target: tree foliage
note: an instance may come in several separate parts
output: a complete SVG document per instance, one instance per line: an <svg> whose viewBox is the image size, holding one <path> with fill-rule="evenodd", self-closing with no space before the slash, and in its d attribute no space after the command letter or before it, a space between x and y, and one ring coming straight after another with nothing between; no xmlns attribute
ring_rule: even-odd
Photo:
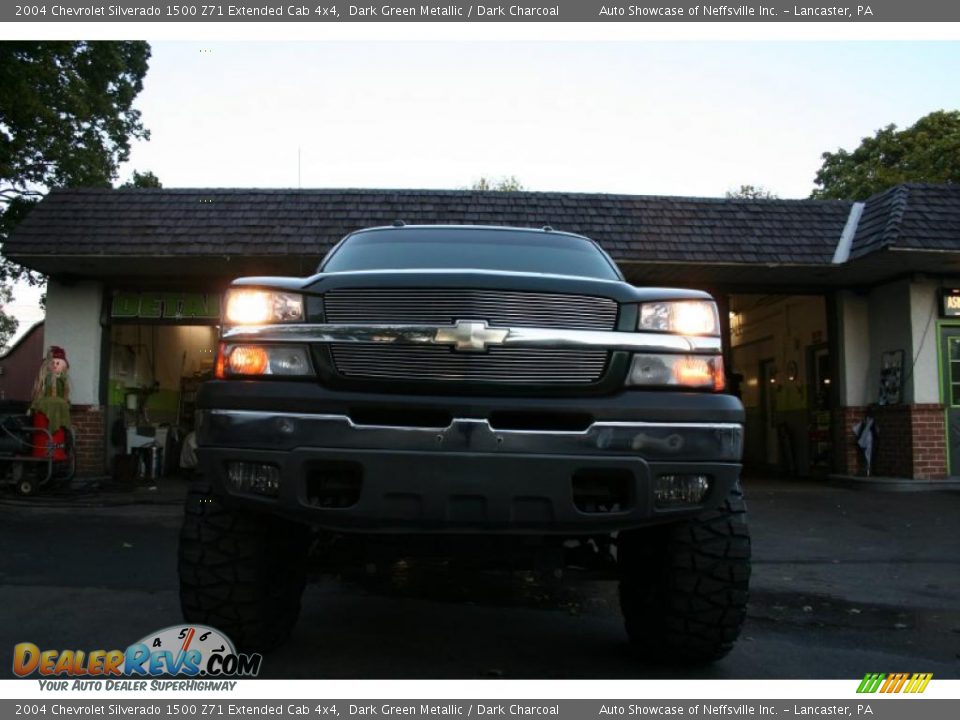
<svg viewBox="0 0 960 720"><path fill-rule="evenodd" d="M116 175L118 165L128 159L131 139L150 137L132 103L141 90L150 54L149 44L141 41L105 42L60 41L52 42L14 42L0 43L0 227L0 242L4 239L45 191L55 187L108 187ZM37 279L4 261L1 271L3 278Z"/></svg>
<svg viewBox="0 0 960 720"><path fill-rule="evenodd" d="M5 351L7 348L7 343L14 334L19 326L19 322L17 318L6 314L4 306L12 300L12 287L8 285L0 285L0 351Z"/></svg>
<svg viewBox="0 0 960 720"><path fill-rule="evenodd" d="M471 186L470 190L481 191L492 191L513 192L526 190L519 179L512 175L495 180L482 176Z"/></svg>
<svg viewBox="0 0 960 720"><path fill-rule="evenodd" d="M93 42L71 41L27 42L0 42L0 240L1 244L47 190L58 187L109 187L120 164L128 159L132 140L150 137L132 103L141 90L151 51L147 43L140 41ZM9 298L9 282L21 279L36 285L44 278L4 259L0 263L0 299ZM10 334L8 322L0 318L0 345Z"/></svg>
<svg viewBox="0 0 960 720"><path fill-rule="evenodd" d="M816 188L810 197L825 199L863 200L894 185L905 182L954 183L960 182L960 111L939 110L920 118L914 125L902 130L891 124L877 131L874 136L864 138L859 146L851 152L841 148L834 153L826 152L822 155L823 163L815 178Z"/></svg>
<svg viewBox="0 0 960 720"><path fill-rule="evenodd" d="M726 198L737 199L778 199L777 195L762 185L742 184L737 190L728 190L725 194Z"/></svg>
<svg viewBox="0 0 960 720"><path fill-rule="evenodd" d="M153 188L157 189L162 188L162 184L158 177L151 171L146 171L142 173L138 171L134 170L131 179L119 186L120 189L143 188Z"/></svg>

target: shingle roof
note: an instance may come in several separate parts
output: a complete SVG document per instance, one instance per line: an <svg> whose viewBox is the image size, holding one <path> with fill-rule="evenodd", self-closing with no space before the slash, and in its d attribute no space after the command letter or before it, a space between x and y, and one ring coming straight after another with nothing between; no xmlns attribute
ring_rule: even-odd
<svg viewBox="0 0 960 720"><path fill-rule="evenodd" d="M106 257L129 263L141 257L160 258L175 269L183 258L299 258L301 271L309 268L330 246L352 230L391 223L398 219L417 224L482 224L539 227L544 225L593 237L637 278L659 267L713 268L711 277L740 277L752 267L764 267L765 279L780 282L773 267L799 265L819 274L804 276L821 282L842 270L847 280L874 281L895 271L943 269L937 260L885 258L887 249L960 252L960 185L903 184L868 199L851 247L850 264L839 266L830 264L853 203L845 201L717 199L570 193L403 190L75 189L53 191L37 205L4 245L4 254L29 266L61 273L79 261L88 273L96 273Z"/></svg>
<svg viewBox="0 0 960 720"><path fill-rule="evenodd" d="M851 259L859 258L876 251L889 248L921 250L945 250L960 251L960 185L903 184L894 187L871 198L867 203L851 248Z"/></svg>
<svg viewBox="0 0 960 720"><path fill-rule="evenodd" d="M3 247L6 255L15 259L57 254L78 255L147 256L297 255L318 256L348 232L365 227L390 224L398 218L410 223L490 224L529 227L553 226L557 230L579 233L596 239L619 261L821 265L830 262L852 204L844 201L715 199L542 192L498 192L407 190L72 189L52 191L29 215Z"/></svg>

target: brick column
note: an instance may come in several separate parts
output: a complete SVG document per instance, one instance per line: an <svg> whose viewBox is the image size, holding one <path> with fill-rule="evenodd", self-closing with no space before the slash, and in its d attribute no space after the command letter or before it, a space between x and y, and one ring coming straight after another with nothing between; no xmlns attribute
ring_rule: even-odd
<svg viewBox="0 0 960 720"><path fill-rule="evenodd" d="M913 476L913 446L911 405L886 405L872 408L878 431L877 444L873 461L873 475L878 476L908 478Z"/></svg>
<svg viewBox="0 0 960 720"><path fill-rule="evenodd" d="M900 405L840 408L833 413L835 473L864 476L866 467L851 428L862 420L867 412L872 412L879 432L872 467L873 476L921 479L941 479L947 476L944 413L943 406L936 404Z"/></svg>
<svg viewBox="0 0 960 720"><path fill-rule="evenodd" d="M834 472L845 475L858 475L865 474L865 467L860 467L863 463L852 429L865 416L866 408L853 406L840 408L832 410L832 428L834 463Z"/></svg>
<svg viewBox="0 0 960 720"><path fill-rule="evenodd" d="M920 404L911 406L912 414L912 425L911 430L913 449L913 477L919 479L941 479L947 477L945 422L944 407L938 404Z"/></svg>
<svg viewBox="0 0 960 720"><path fill-rule="evenodd" d="M105 474L106 470L104 455L105 451L105 407L97 405L72 405L71 410L71 421L76 440L77 476L92 476Z"/></svg>

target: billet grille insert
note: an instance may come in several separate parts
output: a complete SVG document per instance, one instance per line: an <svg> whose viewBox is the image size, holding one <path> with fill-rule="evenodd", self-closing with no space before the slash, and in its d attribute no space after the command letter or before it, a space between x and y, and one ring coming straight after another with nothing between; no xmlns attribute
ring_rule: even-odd
<svg viewBox="0 0 960 720"><path fill-rule="evenodd" d="M449 347L435 346L332 344L330 348L335 367L340 374L347 377L404 381L449 382L479 382L503 384L564 385L589 384L601 380L606 367L609 353L604 350L580 350L508 347L492 347L482 353L456 352Z"/></svg>
<svg viewBox="0 0 960 720"><path fill-rule="evenodd" d="M450 325L459 320L486 320L490 326L552 328L590 330L615 330L618 306L615 300L600 297L552 293L474 289L376 288L367 289L339 288L331 290L324 295L326 322L338 324L427 324Z"/></svg>

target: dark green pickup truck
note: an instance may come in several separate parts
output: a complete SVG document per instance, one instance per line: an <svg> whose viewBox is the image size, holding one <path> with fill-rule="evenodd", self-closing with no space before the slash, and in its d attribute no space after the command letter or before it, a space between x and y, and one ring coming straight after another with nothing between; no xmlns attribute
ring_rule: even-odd
<svg viewBox="0 0 960 720"><path fill-rule="evenodd" d="M182 606L187 620L215 625L243 646L265 649L283 641L297 620L309 548L318 536L401 541L440 535L453 545L467 537L561 546L576 540L604 549L620 579L621 604L629 638L646 656L699 663L722 657L733 646L745 617L751 546L739 481L744 417L740 401L726 394L718 312L710 296L700 291L630 286L601 247L588 238L556 231L474 226L397 226L353 232L329 252L315 275L305 278L254 277L235 280L226 295L215 379L203 385L198 398L198 456L203 479L188 500L179 557Z"/></svg>

